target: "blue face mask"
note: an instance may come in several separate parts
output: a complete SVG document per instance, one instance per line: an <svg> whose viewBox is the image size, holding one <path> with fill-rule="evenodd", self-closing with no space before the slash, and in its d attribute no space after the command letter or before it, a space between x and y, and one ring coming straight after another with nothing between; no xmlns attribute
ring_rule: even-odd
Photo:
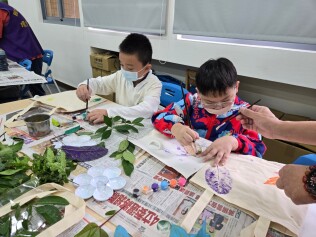
<svg viewBox="0 0 316 237"><path fill-rule="evenodd" d="M142 71L146 66L140 70L136 72L127 71L125 70L121 67L121 71L126 80L131 82L136 81L142 78L144 75L142 77L138 78L138 73Z"/></svg>

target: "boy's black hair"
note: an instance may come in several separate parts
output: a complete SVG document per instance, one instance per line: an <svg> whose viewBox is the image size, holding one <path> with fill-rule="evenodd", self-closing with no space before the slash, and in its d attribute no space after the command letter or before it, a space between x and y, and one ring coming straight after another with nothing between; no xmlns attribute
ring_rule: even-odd
<svg viewBox="0 0 316 237"><path fill-rule="evenodd" d="M144 35L135 33L131 33L123 40L119 46L119 48L120 52L124 52L123 53L132 55L135 54L140 62L145 66L146 64L151 63L152 57L152 53L153 53L151 44L148 38Z"/></svg>
<svg viewBox="0 0 316 237"><path fill-rule="evenodd" d="M228 88L232 87L236 84L237 80L237 73L236 69L231 61L226 58L220 58L216 60L213 59L209 60L202 65L199 69L196 76L196 86L200 93L206 96L211 93L215 96L220 96L224 94Z"/></svg>

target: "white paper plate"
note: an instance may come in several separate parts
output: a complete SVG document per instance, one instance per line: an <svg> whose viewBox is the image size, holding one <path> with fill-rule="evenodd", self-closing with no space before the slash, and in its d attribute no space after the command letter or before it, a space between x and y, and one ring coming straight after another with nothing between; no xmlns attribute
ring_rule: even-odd
<svg viewBox="0 0 316 237"><path fill-rule="evenodd" d="M115 178L121 175L121 169L117 167L108 167L110 168L106 168L103 173L103 175L107 176L109 179L114 178Z"/></svg>
<svg viewBox="0 0 316 237"><path fill-rule="evenodd" d="M103 176L103 175L105 168L106 167L98 166L94 166L96 167L92 167L88 169L87 173L93 177L102 176Z"/></svg>
<svg viewBox="0 0 316 237"><path fill-rule="evenodd" d="M81 174L77 176L73 179L73 182L79 185L86 185L90 184L91 181L93 177L89 175L86 173L82 174Z"/></svg>
<svg viewBox="0 0 316 237"><path fill-rule="evenodd" d="M97 187L101 185L101 184L106 185L109 181L109 179L105 176L96 176L98 177L93 177L90 183L93 187Z"/></svg>
<svg viewBox="0 0 316 237"><path fill-rule="evenodd" d="M114 192L113 189L105 185L104 186L100 186L94 190L93 197L98 201L105 201L109 199L111 197L112 197Z"/></svg>
<svg viewBox="0 0 316 237"><path fill-rule="evenodd" d="M75 194L80 197L84 199L87 199L92 197L96 188L90 185L82 185L84 186L80 186L75 190Z"/></svg>
<svg viewBox="0 0 316 237"><path fill-rule="evenodd" d="M118 190L123 188L126 184L126 182L125 178L124 178L120 176L119 177L113 178L109 180L108 185L110 187L114 190Z"/></svg>

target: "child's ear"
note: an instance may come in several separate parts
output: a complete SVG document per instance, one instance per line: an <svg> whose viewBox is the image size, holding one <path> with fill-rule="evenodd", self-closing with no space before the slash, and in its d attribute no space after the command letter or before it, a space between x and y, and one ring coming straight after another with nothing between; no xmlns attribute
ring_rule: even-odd
<svg viewBox="0 0 316 237"><path fill-rule="evenodd" d="M152 69L152 64L148 63L145 67L145 69L149 71L150 70Z"/></svg>
<svg viewBox="0 0 316 237"><path fill-rule="evenodd" d="M236 95L238 92L240 81L237 81L236 84Z"/></svg>

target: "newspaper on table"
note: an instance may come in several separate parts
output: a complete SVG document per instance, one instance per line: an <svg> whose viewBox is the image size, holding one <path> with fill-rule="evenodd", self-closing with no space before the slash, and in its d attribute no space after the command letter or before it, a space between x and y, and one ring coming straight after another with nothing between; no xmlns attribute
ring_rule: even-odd
<svg viewBox="0 0 316 237"><path fill-rule="evenodd" d="M132 198L133 189L137 188L141 190L143 186L150 186L154 182L159 183L163 180L170 180L182 176L170 167L165 166L162 162L147 154L143 159L139 160L139 163L135 165L135 169L130 178L127 178L127 185L121 190L116 192L108 201L100 202L90 199L87 202L87 206L92 210L101 215L110 210L117 209L123 209L110 220L115 225L122 224L132 236L163 236L164 229L160 227L166 223L180 224L183 219L190 209L199 198L203 190L200 188L191 184L181 188L177 189L160 190L157 192L146 195L144 194L136 198Z"/></svg>
<svg viewBox="0 0 316 237"><path fill-rule="evenodd" d="M227 202L219 197L214 196L199 216L194 225L190 233L195 234L198 232L202 225L203 221L206 221L206 229L207 233L214 237L236 237L240 236L241 230L247 227L257 220L258 218L254 215L234 205ZM288 235L282 233L270 227L266 236L269 237L287 237Z"/></svg>
<svg viewBox="0 0 316 237"><path fill-rule="evenodd" d="M27 84L31 84L46 83L46 79L42 76L35 74L34 72L28 71L23 67L16 63L11 61L9 61L8 71L1 71L0 76L0 86L19 85Z"/></svg>

